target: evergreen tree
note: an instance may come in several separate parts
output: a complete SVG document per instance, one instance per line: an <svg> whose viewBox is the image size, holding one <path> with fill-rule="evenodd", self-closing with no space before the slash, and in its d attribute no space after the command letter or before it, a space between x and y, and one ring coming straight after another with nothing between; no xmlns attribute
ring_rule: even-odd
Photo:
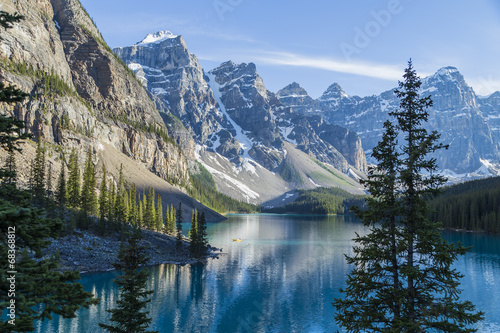
<svg viewBox="0 0 500 333"><path fill-rule="evenodd" d="M426 109L433 105L430 97L420 98L418 94L421 83L410 61L404 75L404 82L400 82L396 94L401 101L399 110L390 114L397 124L386 122L383 138L374 150L374 157L379 160L379 166L370 169L368 179L365 183L372 196L368 201L367 211L356 211L370 231L365 237L357 235L355 239L354 256L347 258L348 263L355 267L348 275L344 299L336 299L333 305L337 308L336 321L350 332L370 331L385 332L421 332L430 331L453 332L472 332L477 331L466 326L481 320L482 313L476 313L472 303L459 301L458 280L463 276L451 267L454 261L467 250L460 245L449 244L441 238L438 224L428 220L428 200L436 196L445 179L435 173L437 168L436 160L428 155L444 147L436 142L439 138L437 132L428 133L422 126L428 116ZM398 133L402 136L403 143L400 149L397 143Z"/></svg>
<svg viewBox="0 0 500 333"><path fill-rule="evenodd" d="M137 200L136 195L137 197L136 186L133 182L132 187L129 191L129 196L128 194L129 202L129 217L130 223L134 226L139 226L138 221L138 209Z"/></svg>
<svg viewBox="0 0 500 333"><path fill-rule="evenodd" d="M167 216L165 226L165 233L173 235L175 232L175 217L176 215L174 207L173 209L173 204L170 204L170 208L168 205L166 215Z"/></svg>
<svg viewBox="0 0 500 333"><path fill-rule="evenodd" d="M202 214L199 213L198 220L198 224L197 235L198 241L199 255L204 255L206 254L208 249L208 245L207 224L204 212L200 213Z"/></svg>
<svg viewBox="0 0 500 333"><path fill-rule="evenodd" d="M199 248L198 229L198 222L197 220L198 216L196 208L192 211L192 214L191 225L188 231L188 236L191 240L189 247L189 250L192 256L198 256L199 252Z"/></svg>
<svg viewBox="0 0 500 333"><path fill-rule="evenodd" d="M145 248L139 245L142 235L140 229L135 228L128 240L128 247L119 252L119 260L114 266L117 270L121 270L123 274L117 277L114 281L118 286L120 291L120 296L116 309L106 310L112 314L110 321L115 324L110 325L99 323L99 326L112 333L133 333L146 332L155 333L152 331L147 331L152 319L148 317L149 312L142 309L150 302L149 296L155 291L146 289L146 284L149 274L148 269L141 269L141 266L145 266L149 259L144 253Z"/></svg>
<svg viewBox="0 0 500 333"><path fill-rule="evenodd" d="M179 207L176 213L176 248L177 250L181 249L182 245L182 208L181 203L179 203Z"/></svg>
<svg viewBox="0 0 500 333"><path fill-rule="evenodd" d="M103 172L102 179L100 187L99 196L99 212L98 229L100 234L106 234L106 223L109 211L108 194L108 190L106 180L107 174L105 166L103 166Z"/></svg>
<svg viewBox="0 0 500 333"><path fill-rule="evenodd" d="M148 194L144 193L143 198L144 196L145 202L144 201L143 206L144 212L143 210L144 217L143 217L146 228L150 229L151 230L155 230L156 226L155 225L155 219L156 221L155 215L156 215L154 202L155 192L153 188L149 187L148 190Z"/></svg>
<svg viewBox="0 0 500 333"><path fill-rule="evenodd" d="M14 23L20 22L20 21L24 19L24 16L20 15L17 13L14 14L10 14L4 11L0 11L0 26L4 28L4 30L6 30L13 27ZM22 101L22 98L21 100L11 101L4 101L10 103Z"/></svg>
<svg viewBox="0 0 500 333"><path fill-rule="evenodd" d="M123 166L121 163L120 168L117 189L115 207L115 216L117 223L121 224L126 223L128 214L126 205L125 194L126 189L125 188L125 184L123 172Z"/></svg>
<svg viewBox="0 0 500 333"><path fill-rule="evenodd" d="M93 162L93 156L91 148L89 147L87 154L83 176L83 184L81 190L81 199L80 199L82 211L86 213L91 215L95 214L96 210L97 203L96 190L95 192L96 186L95 168Z"/></svg>
<svg viewBox="0 0 500 333"><path fill-rule="evenodd" d="M109 209L108 215L108 219L109 225L113 227L113 229L116 229L115 220L116 222L115 213L115 195L116 197L115 186L114 181L111 181L111 183L109 187L108 198L108 211Z"/></svg>
<svg viewBox="0 0 500 333"><path fill-rule="evenodd" d="M129 223L130 225L130 210L131 208L129 202L129 190L127 189L126 188L123 192L123 196L124 218L124 223Z"/></svg>
<svg viewBox="0 0 500 333"><path fill-rule="evenodd" d="M46 195L49 199L53 199L53 193L54 195L52 181L53 176L52 171L52 164L49 164L48 166L46 184Z"/></svg>
<svg viewBox="0 0 500 333"><path fill-rule="evenodd" d="M156 206L155 213L156 211L155 222L156 220L155 227L156 231L160 232L164 230L164 229L163 208L160 194L157 194Z"/></svg>
<svg viewBox="0 0 500 333"><path fill-rule="evenodd" d="M68 202L71 207L76 208L80 206L80 181L81 183L80 176L80 172L78 160L78 155L77 150L73 149L70 155L68 169L69 167L69 176L67 184Z"/></svg>
<svg viewBox="0 0 500 333"><path fill-rule="evenodd" d="M143 200L140 200L139 198L138 211L138 224L140 227L144 227L145 225L144 221L143 206Z"/></svg>
<svg viewBox="0 0 500 333"><path fill-rule="evenodd" d="M57 185L55 196L56 201L61 208L64 208L65 205L67 200L66 177L65 174L65 167L64 163L61 163L61 168L58 180Z"/></svg>
<svg viewBox="0 0 500 333"><path fill-rule="evenodd" d="M16 162L15 157L15 150L10 150L12 151L8 151L8 154L4 166L0 171L0 178L2 178L2 187L7 187L4 185L9 185L16 186L17 182L16 180L17 176Z"/></svg>
<svg viewBox="0 0 500 333"><path fill-rule="evenodd" d="M45 195L46 194L45 187L45 168L46 164L45 153L45 147L43 147L41 142L41 138L39 138L34 159L31 165L32 166L30 184L30 188L33 194L33 198L36 205L40 205L44 203Z"/></svg>

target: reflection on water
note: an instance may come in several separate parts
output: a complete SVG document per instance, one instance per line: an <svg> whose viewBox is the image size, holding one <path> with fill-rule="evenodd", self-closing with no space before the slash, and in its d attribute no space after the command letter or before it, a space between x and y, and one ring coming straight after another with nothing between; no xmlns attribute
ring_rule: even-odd
<svg viewBox="0 0 500 333"><path fill-rule="evenodd" d="M333 331L338 328L333 320L334 310L331 303L335 297L339 297L338 288L345 286L345 275L348 270L343 253L351 254L355 232L364 233L365 229L359 222L341 216L319 217L260 215L234 215L224 222L209 225L210 243L224 250L219 259L210 260L207 264L190 266L162 265L152 268L147 288L156 290L148 309L153 319L151 329L163 332L322 332ZM446 233L447 240L475 246L475 251L458 260L456 267L466 275L462 284L464 298L470 299L482 310L486 312L486 321L479 329L484 332L500 331L500 259L499 238L467 233ZM86 290L90 290L102 299L100 304L87 310L81 310L76 319L66 320L55 318L38 324L37 332L99 332L98 322L107 322L109 315L105 310L113 306L118 297L118 290L112 280L118 273L108 272L82 275L82 281ZM242 242L232 242L233 238L242 238Z"/></svg>

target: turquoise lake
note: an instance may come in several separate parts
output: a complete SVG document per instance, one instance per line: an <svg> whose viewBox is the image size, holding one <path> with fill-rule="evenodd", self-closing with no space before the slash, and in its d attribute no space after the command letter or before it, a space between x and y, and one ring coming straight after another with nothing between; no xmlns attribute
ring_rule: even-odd
<svg viewBox="0 0 500 333"><path fill-rule="evenodd" d="M345 275L349 269L343 254L352 254L353 238L356 232L362 234L366 231L362 224L352 218L341 216L316 217L312 216L264 215L232 215L224 222L209 224L209 240L212 245L224 250L218 259L210 259L206 265L163 265L152 267L148 287L155 290L148 309L153 320L150 329L162 332L332 332L339 329L334 320L333 299L340 296L338 289L345 286ZM477 326L480 332L500 332L500 236L491 236L477 233L445 232L443 237L452 242L459 241L468 246L473 246L472 251L458 260L455 266L466 276L461 280L462 297L473 302L479 310L485 312L485 320ZM87 291L91 291L102 300L99 305L79 311L76 319L62 319L55 317L52 321L38 322L36 332L100 332L98 322L107 322L109 315L105 310L114 306L119 295L116 286L112 281L117 272L83 274L81 281ZM242 242L233 242L232 238L241 238Z"/></svg>

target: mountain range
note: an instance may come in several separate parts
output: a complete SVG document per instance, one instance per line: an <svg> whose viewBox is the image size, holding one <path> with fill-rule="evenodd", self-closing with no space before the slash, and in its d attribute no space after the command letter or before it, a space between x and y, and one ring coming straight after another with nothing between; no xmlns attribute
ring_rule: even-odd
<svg viewBox="0 0 500 333"><path fill-rule="evenodd" d="M190 53L183 38L166 31L160 31L131 46L113 49L115 53L134 71L162 113L176 115L191 134L197 148L197 158L213 174L219 188L240 199L261 203L278 194L284 188L288 190L301 187L312 188L316 186L343 186L333 178L321 184L324 174L318 176L302 158L309 159L356 179L367 171L366 155L370 163L376 163L370 157L371 150L381 137L384 122L399 105L394 89L369 97L348 96L338 83L334 83L317 99L311 98L299 84L294 82L275 93L267 90L253 63L236 64L229 61L206 73L195 56ZM500 128L498 115L500 92L487 97L478 97L455 67L445 67L428 77L422 79L421 95L431 95L435 105L429 109L428 130L436 130L441 133L441 141L450 148L436 155L441 171L454 181L470 177L480 177L498 173L500 157L498 147ZM287 159L289 149L296 149L300 162ZM343 187L356 193L359 187L349 185Z"/></svg>
<svg viewBox="0 0 500 333"><path fill-rule="evenodd" d="M90 147L95 153L95 162L101 169L104 165L115 179L122 164L127 180L140 188L155 187L166 203L183 203L186 220L193 208L206 212L209 220L221 219L219 215L188 196L185 191L190 185L190 174L209 172L220 192L247 202L273 206L285 204L297 198L296 189L324 186L342 188L352 193L365 193L358 180L364 177L372 160L369 154L382 134L382 125L391 111L398 107L398 101L392 90L368 97L348 96L338 83L331 84L321 97L314 99L297 83L292 83L275 93L268 90L255 64L226 62L207 72L189 50L182 36L164 30L150 34L136 44L111 50L95 25L78 0L62 0L16 1L0 0L3 10L21 13L26 18L2 35L0 42L0 79L30 93L25 101L14 106L5 106L2 111L25 121L29 131L45 142L49 150L49 162L56 171L67 162L66 157L73 148L84 152ZM440 131L442 142L451 146L436 156L442 171L456 179L498 174L500 129L500 91L486 97L477 96L456 68L446 67L423 79L421 93L431 95L435 105L429 110L428 129ZM19 176L26 181L29 172L29 156L34 144L28 143Z"/></svg>
<svg viewBox="0 0 500 333"><path fill-rule="evenodd" d="M206 73L195 56L190 53L183 37L164 31L149 35L142 41L128 47L114 49L115 53L129 66L149 92L163 116L173 115L180 120L195 142L196 150L193 154L213 176L220 191L239 199L254 203L264 203L281 196L279 202L293 198L289 192L297 188L314 188L318 186L338 186L357 193L362 193L355 179L361 177L366 170L366 161L359 137L353 131L324 121L321 117L297 113L281 102L277 95L267 90L253 63L237 64L229 61Z"/></svg>

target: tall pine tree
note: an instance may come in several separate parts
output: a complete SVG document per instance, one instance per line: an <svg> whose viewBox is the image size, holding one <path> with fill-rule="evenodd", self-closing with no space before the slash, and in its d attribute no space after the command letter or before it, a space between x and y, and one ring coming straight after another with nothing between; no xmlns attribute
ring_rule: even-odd
<svg viewBox="0 0 500 333"><path fill-rule="evenodd" d="M337 308L336 321L349 332L371 331L384 332L472 332L477 331L467 326L481 320L482 314L476 312L472 303L459 300L459 279L463 276L451 266L458 256L465 253L466 249L460 245L450 244L441 238L439 230L440 225L429 221L428 200L436 196L445 179L435 173L437 168L436 159L428 156L445 146L437 143L439 136L437 132L428 133L421 125L429 118L426 109L433 105L430 97L420 98L418 94L421 83L410 61L404 75L404 80L395 92L401 102L399 111L390 114L394 119L395 124L389 121L384 124L385 132L382 139L374 150L374 156L379 162L378 166L370 169L366 186L372 196L368 201L367 210L356 212L370 231L365 237L357 235L355 239L354 256L346 258L353 267L347 278L347 288L340 291L346 295L344 299L336 299L333 305ZM397 140L401 136L403 143L399 146Z"/></svg>
<svg viewBox="0 0 500 333"><path fill-rule="evenodd" d="M108 195L108 220L110 227L111 227L115 230L117 229L116 225L115 210L116 194L114 181L111 181L109 188Z"/></svg>
<svg viewBox="0 0 500 333"><path fill-rule="evenodd" d="M155 225L155 216L156 216L154 200L155 196L155 192L153 188L149 187L147 193L148 194L144 193L145 202L143 205L143 209L144 209L143 213L144 215L143 219L146 227L147 228L151 230L155 230L156 226Z"/></svg>
<svg viewBox="0 0 500 333"><path fill-rule="evenodd" d="M67 185L68 202L71 207L76 208L80 206L80 191L81 185L80 172L78 160L78 155L77 150L73 149L71 154L70 154L68 166L69 171L69 175Z"/></svg>
<svg viewBox="0 0 500 333"><path fill-rule="evenodd" d="M123 166L121 163L120 168L118 181L115 202L115 218L118 224L123 224L127 222L128 214L125 195L126 190L125 186L125 182L123 172Z"/></svg>
<svg viewBox="0 0 500 333"><path fill-rule="evenodd" d="M182 207L181 203L179 203L179 207L176 213L176 249L179 250L182 248Z"/></svg>
<svg viewBox="0 0 500 333"><path fill-rule="evenodd" d="M155 213L156 213L155 218L155 227L156 231L161 232L164 230L164 224L163 211L162 200L160 194L157 194L156 206Z"/></svg>
<svg viewBox="0 0 500 333"><path fill-rule="evenodd" d="M93 161L93 156L91 148L89 146L87 153L84 170L83 177L83 182L81 190L81 196L80 200L81 206L82 211L90 215L94 215L96 212L97 201L96 190L96 184L95 169Z"/></svg>
<svg viewBox="0 0 500 333"><path fill-rule="evenodd" d="M199 248L198 227L198 216L196 208L192 211L192 214L191 225L188 231L188 236L191 240L190 244L189 245L189 250L192 256L198 256L199 252Z"/></svg>
<svg viewBox="0 0 500 333"><path fill-rule="evenodd" d="M208 250L209 243L208 245L207 225L206 218L204 212L200 212L198 218L198 226L197 233L198 243L198 247L199 255L201 256L206 255L206 254Z"/></svg>
<svg viewBox="0 0 500 333"><path fill-rule="evenodd" d="M119 261L113 266L123 273L113 281L118 285L120 292L120 297L117 302L116 309L106 310L112 314L110 321L114 324L111 325L99 323L99 326L112 333L136 333L145 332L154 333L158 331L147 331L152 319L148 317L149 312L143 310L147 304L152 300L148 297L155 291L151 290L146 290L146 284L149 274L148 269L140 269L147 264L148 258L144 253L145 248L138 244L142 238L140 229L135 228L128 240L128 246L120 251Z"/></svg>
<svg viewBox="0 0 500 333"><path fill-rule="evenodd" d="M108 216L109 211L108 192L107 184L106 177L107 179L107 174L105 166L103 166L103 172L102 179L99 192L99 209L98 226L98 230L101 235L104 235L106 232L106 224Z"/></svg>
<svg viewBox="0 0 500 333"><path fill-rule="evenodd" d="M45 152L45 148L42 143L40 136L38 139L37 146L34 159L31 165L32 169L31 171L30 188L32 190L34 203L37 205L42 205L46 196L45 185L45 171L46 163Z"/></svg>

